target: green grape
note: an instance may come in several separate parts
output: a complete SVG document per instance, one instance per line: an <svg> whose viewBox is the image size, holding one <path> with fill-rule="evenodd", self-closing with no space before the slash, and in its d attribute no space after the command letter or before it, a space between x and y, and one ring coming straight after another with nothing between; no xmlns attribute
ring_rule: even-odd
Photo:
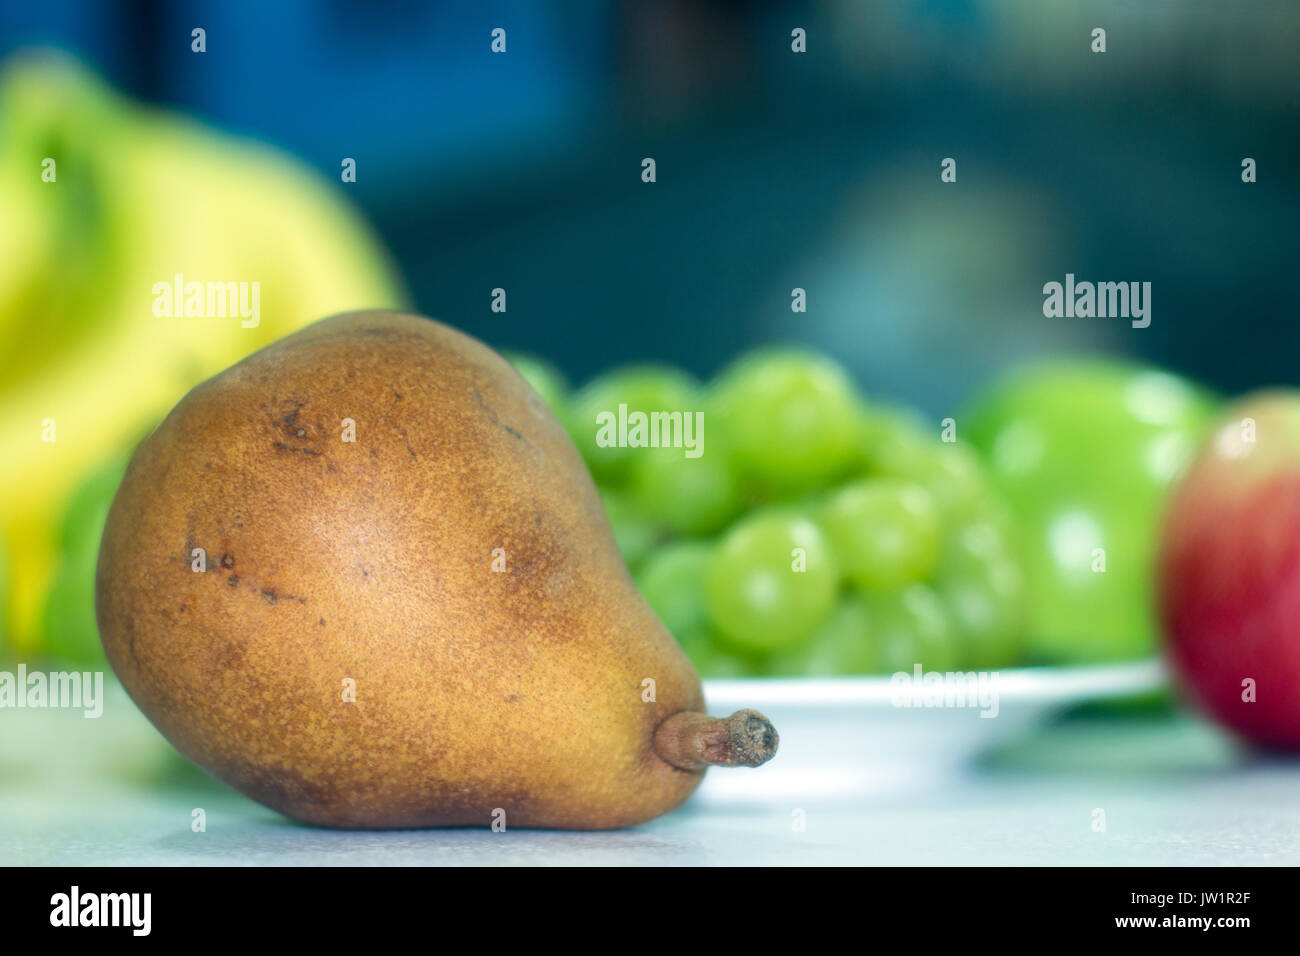
<svg viewBox="0 0 1300 956"><path fill-rule="evenodd" d="M979 570L996 561L1014 560L1015 546L1009 535L1008 528L995 517L989 517L968 522L953 527L945 540L940 570L941 574L957 573Z"/></svg>
<svg viewBox="0 0 1300 956"><path fill-rule="evenodd" d="M788 496L828 485L852 468L863 442L864 416L851 380L840 366L827 358L789 349L775 349L750 354L728 369L716 384L711 407L733 445L735 463L745 477L765 493Z"/></svg>
<svg viewBox="0 0 1300 956"><path fill-rule="evenodd" d="M799 643L813 632L833 607L839 575L829 544L815 522L797 512L770 510L751 514L732 527L717 546L709 562L705 584L706 601L712 621L722 634L739 648L751 651L765 651Z"/></svg>
<svg viewBox="0 0 1300 956"><path fill-rule="evenodd" d="M629 489L648 514L676 533L686 535L702 535L716 532L735 516L742 504L740 489L725 448L717 438L709 436L699 457L689 459L680 448L643 449L632 463Z"/></svg>
<svg viewBox="0 0 1300 956"><path fill-rule="evenodd" d="M1007 578L1006 569L992 571L991 574L945 580L937 586L962 643L965 666L983 670L1010 667L1019 662L1023 648L1023 627L1026 614L1023 602L1007 596L1007 589L1021 591L1023 579L1018 568L1012 572L1019 583L1009 586L997 578Z"/></svg>
<svg viewBox="0 0 1300 956"><path fill-rule="evenodd" d="M758 676L763 672L755 657L726 646L708 627L682 632L678 640L700 676L706 678L742 678Z"/></svg>
<svg viewBox="0 0 1300 956"><path fill-rule="evenodd" d="M655 546L663 535L657 525L625 496L618 492L601 488L599 492L619 550L629 568L634 568Z"/></svg>
<svg viewBox="0 0 1300 956"><path fill-rule="evenodd" d="M506 352L504 355L524 379L538 394L558 417L564 418L568 385L564 377L555 366L543 359L522 353Z"/></svg>
<svg viewBox="0 0 1300 956"><path fill-rule="evenodd" d="M768 660L768 673L785 676L827 676L881 674L899 671L911 672L918 662L926 670L950 670L960 665L960 650L952 624L940 598L929 586L917 584L889 594L850 594L841 598L831 615L806 644L772 653Z"/></svg>
<svg viewBox="0 0 1300 956"><path fill-rule="evenodd" d="M1020 660L1028 612L1028 597L1024 573L1004 530L995 522L985 520L957 528L946 543L936 585L963 644L966 666L984 669L1012 666Z"/></svg>
<svg viewBox="0 0 1300 956"><path fill-rule="evenodd" d="M868 479L847 485L831 496L822 513L822 524L834 548L844 574L857 585L871 590L892 590L926 577L941 556L942 534L939 510L931 494L919 484L882 479Z"/></svg>
<svg viewBox="0 0 1300 956"><path fill-rule="evenodd" d="M933 443L933 438L918 415L912 411L887 406L873 409L866 418L863 455L870 470L894 477L910 477L923 472L926 455Z"/></svg>
<svg viewBox="0 0 1300 956"><path fill-rule="evenodd" d="M642 595L670 632L680 640L680 634L704 632L708 627L708 614L704 593L704 579L712 549L707 543L682 541L663 545L644 558L635 579Z"/></svg>
<svg viewBox="0 0 1300 956"><path fill-rule="evenodd" d="M871 615L863 599L857 595L846 595L840 599L827 619L806 644L773 652L767 659L766 671L773 676L829 676L874 674L881 670L881 662L878 643L873 640Z"/></svg>
<svg viewBox="0 0 1300 956"><path fill-rule="evenodd" d="M612 415L615 422L619 419L621 405L626 405L629 417L634 413L679 412L685 416L703 410L698 387L694 380L679 370L656 366L630 366L603 374L589 383L571 397L566 423L571 436L597 480L603 484L622 484L627 479L630 463L650 450L648 445L637 447L630 443L636 440L629 425L628 435L619 436L617 424L612 430L602 428L603 415ZM601 441L607 438L613 443L601 445Z"/></svg>
<svg viewBox="0 0 1300 956"><path fill-rule="evenodd" d="M990 526L997 537L1003 552L1018 557L1021 552L1020 530L1008 506L996 492L990 490L987 494L974 501L963 516L950 522L952 526L957 529L984 524Z"/></svg>
<svg viewBox="0 0 1300 956"><path fill-rule="evenodd" d="M945 521L958 521L975 516L992 495L978 456L966 445L939 442L933 448L928 469L913 479L928 489L938 504Z"/></svg>
<svg viewBox="0 0 1300 956"><path fill-rule="evenodd" d="M868 454L871 469L880 475L918 483L931 493L945 521L961 521L975 516L992 493L980 458L971 448L958 442L944 442L926 432L920 421L904 413L892 411L882 415L879 423L871 433L872 447Z"/></svg>
<svg viewBox="0 0 1300 956"><path fill-rule="evenodd" d="M871 622L871 635L879 655L879 669L882 673L909 672L919 663L925 671L953 671L962 665L960 645L952 623L940 598L933 589L923 584L914 584L897 593L864 595L864 599Z"/></svg>

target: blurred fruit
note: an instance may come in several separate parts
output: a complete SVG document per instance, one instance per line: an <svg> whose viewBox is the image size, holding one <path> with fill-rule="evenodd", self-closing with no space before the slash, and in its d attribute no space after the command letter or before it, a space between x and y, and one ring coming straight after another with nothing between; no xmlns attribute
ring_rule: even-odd
<svg viewBox="0 0 1300 956"><path fill-rule="evenodd" d="M569 390L567 382L561 372L552 364L535 356L507 351L502 353L521 375L563 422L566 414L566 399Z"/></svg>
<svg viewBox="0 0 1300 956"><path fill-rule="evenodd" d="M944 442L923 432L920 425L896 418L876 427L872 461L879 474L920 484L932 495L945 522L966 520L982 511L994 493L980 457L968 445L958 442Z"/></svg>
<svg viewBox="0 0 1300 956"><path fill-rule="evenodd" d="M883 479L866 479L844 486L831 495L823 510L821 523L834 549L842 571L849 580L864 588L879 590L895 589L928 576L938 559L943 540L938 507L929 492L919 484Z"/></svg>
<svg viewBox="0 0 1300 956"><path fill-rule="evenodd" d="M1023 569L1003 528L994 521L980 520L957 528L948 536L935 586L962 646L963 666L981 669L1007 667L1020 663L1028 613L1028 597Z"/></svg>
<svg viewBox="0 0 1300 956"><path fill-rule="evenodd" d="M924 473L931 460L929 456L937 440L937 434L927 433L926 424L917 412L893 406L877 406L861 415L863 438L860 456L869 471L894 477L913 477Z"/></svg>
<svg viewBox="0 0 1300 956"><path fill-rule="evenodd" d="M95 617L94 600L95 573L100 541L110 505L125 470L126 458L124 454L97 470L72 494L62 519L59 537L59 558L45 608L39 645L42 652L61 661L79 664L101 664L105 661Z"/></svg>
<svg viewBox="0 0 1300 956"><path fill-rule="evenodd" d="M864 402L838 364L803 350L766 349L740 357L707 390L703 455L690 459L681 448L595 447L596 415L626 405L630 411L692 411L701 391L686 374L659 366L632 366L597 377L569 402L569 427L592 469L624 557L635 570L635 581L703 675L885 673L897 663L996 667L1019 662L1026 616L1025 586L1009 515L976 453L966 444L940 441L940 433L908 410ZM522 359L527 376L547 381Z"/></svg>
<svg viewBox="0 0 1300 956"><path fill-rule="evenodd" d="M710 534L719 530L739 511L742 503L741 492L725 446L717 430L709 431L701 456L691 459L679 448L644 448L631 463L629 485L631 492L649 515L673 532L684 535Z"/></svg>
<svg viewBox="0 0 1300 956"><path fill-rule="evenodd" d="M661 366L646 365L625 367L611 371L593 380L572 396L567 424L570 434L595 478L602 483L625 484L631 461L650 449L622 444L599 445L600 426L597 418L607 413L619 417L620 404L626 406L627 413L678 412L685 413L703 410L695 381L679 370Z"/></svg>
<svg viewBox="0 0 1300 956"><path fill-rule="evenodd" d="M816 677L877 674L883 669L879 643L873 638L871 613L861 595L851 594L840 598L827 618L805 644L773 652L767 662L767 672L777 676L794 675Z"/></svg>
<svg viewBox="0 0 1300 956"><path fill-rule="evenodd" d="M1253 395L1231 408L1175 493L1164 523L1159 569L1161 615L1173 664L1197 701L1226 726L1259 744L1300 750L1300 558L1300 391L1281 390Z"/></svg>
<svg viewBox="0 0 1300 956"><path fill-rule="evenodd" d="M641 560L658 544L662 537L661 531L636 503L620 492L606 488L600 488L599 494L621 555L629 568L635 570Z"/></svg>
<svg viewBox="0 0 1300 956"><path fill-rule="evenodd" d="M946 671L958 669L964 665L958 639L941 601L933 589L923 584L914 584L897 593L867 595L865 599L871 621L873 640L878 643L881 673L910 672L919 664L925 671Z"/></svg>
<svg viewBox="0 0 1300 956"><path fill-rule="evenodd" d="M4 541L0 538L0 661L6 661L12 653L7 637L7 623L9 619L10 584L9 561Z"/></svg>
<svg viewBox="0 0 1300 956"><path fill-rule="evenodd" d="M635 577L636 584L647 602L674 637L688 633L696 635L709 629L709 620L704 591L704 580L712 550L710 546L701 542L684 541L671 543L659 548L645 559Z"/></svg>
<svg viewBox="0 0 1300 956"><path fill-rule="evenodd" d="M729 645L710 628L683 631L677 640L702 678L733 679L761 676L764 672L760 656L748 654Z"/></svg>
<svg viewBox="0 0 1300 956"><path fill-rule="evenodd" d="M0 253L0 418L0 529L12 555L13 578L8 611L12 642L21 654L32 654L55 563L54 522L68 493L93 469L138 439L190 387L256 348L321 315L358 307L400 304L404 298L389 262L365 224L324 181L273 149L206 130L190 120L146 109L121 98L77 64L57 54L13 57L0 75L0 192L6 220ZM173 282L178 274L185 282L258 283L260 322L250 328L238 317L155 317L155 284ZM57 180L41 181L42 160L56 160ZM51 441L45 420L55 423Z"/></svg>
<svg viewBox="0 0 1300 956"><path fill-rule="evenodd" d="M766 510L742 518L721 540L709 561L705 585L706 602L713 625L741 650L766 651L801 642L819 626L834 604L839 576L831 547L814 521L802 514L784 510Z"/></svg>
<svg viewBox="0 0 1300 956"><path fill-rule="evenodd" d="M959 639L937 594L927 585L915 584L893 593L847 594L808 642L800 646L772 653L768 663L768 673L819 676L890 674L901 671L911 673L918 664L925 670L949 671L963 666Z"/></svg>
<svg viewBox="0 0 1300 956"><path fill-rule="evenodd" d="M724 372L714 389L710 409L732 445L734 459L743 478L767 495L788 496L821 488L849 472L858 456L864 438L862 412L852 381L840 366L826 357L791 349L772 349L751 353Z"/></svg>
<svg viewBox="0 0 1300 956"><path fill-rule="evenodd" d="M1030 598L1028 647L1031 654L1046 661L1083 662L1134 658L1154 652L1156 644L1152 602L1152 560L1159 517L1168 487L1188 461L1208 421L1212 403L1204 393L1180 378L1150 369L1099 360L1046 362L1026 367L993 384L957 420L960 435L985 453L991 474L1024 534L1022 545Z"/></svg>

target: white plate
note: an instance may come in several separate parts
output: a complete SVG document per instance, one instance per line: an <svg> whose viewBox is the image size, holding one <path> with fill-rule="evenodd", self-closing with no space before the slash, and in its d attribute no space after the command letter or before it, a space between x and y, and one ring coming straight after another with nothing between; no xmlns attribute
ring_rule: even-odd
<svg viewBox="0 0 1300 956"><path fill-rule="evenodd" d="M780 799L827 800L925 786L963 770L978 755L1067 707L1089 701L1128 697L1157 690L1167 684L1163 662L1151 660L1104 666L1012 669L985 675L984 682L954 683L926 694L926 685L891 677L808 679L705 680L704 687L710 713L721 716L746 707L765 713L780 733L779 753L769 764L752 771L715 771L708 774L696 800L717 805Z"/></svg>

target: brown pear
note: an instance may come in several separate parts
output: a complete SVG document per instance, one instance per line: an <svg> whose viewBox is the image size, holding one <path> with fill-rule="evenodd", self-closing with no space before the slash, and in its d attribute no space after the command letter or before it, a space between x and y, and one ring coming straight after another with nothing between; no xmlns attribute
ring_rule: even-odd
<svg viewBox="0 0 1300 956"><path fill-rule="evenodd" d="M108 659L135 702L182 754L245 794L298 820L325 826L367 828L470 826L612 828L644 822L677 806L695 789L708 765L758 765L773 756L778 737L765 717L748 710L720 720L706 716L699 679L685 655L639 595L620 558L595 488L577 451L548 408L503 358L471 337L420 316L368 311L327 318L265 348L190 391L136 452L111 509L99 556L96 609Z"/></svg>

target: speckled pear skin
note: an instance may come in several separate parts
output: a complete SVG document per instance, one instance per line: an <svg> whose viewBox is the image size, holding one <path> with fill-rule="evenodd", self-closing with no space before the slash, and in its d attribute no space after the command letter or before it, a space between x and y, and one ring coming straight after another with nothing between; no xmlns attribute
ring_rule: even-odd
<svg viewBox="0 0 1300 956"><path fill-rule="evenodd" d="M182 754L247 795L301 822L347 828L489 827L502 810L506 827L608 829L646 821L679 805L703 776L671 765L651 750L655 729L670 713L704 710L699 680L687 658L637 592L623 564L587 469L554 415L502 357L474 339L424 317L369 311L330 317L265 348L192 390L137 450L110 511L99 555L96 605L103 643L112 666L138 706ZM206 572L193 571L195 548L206 551ZM355 442L343 441L345 418L355 421ZM492 570L496 548L504 549L505 571ZM647 677L655 681L653 703L642 699ZM355 681L355 702L344 701L346 681Z"/></svg>

